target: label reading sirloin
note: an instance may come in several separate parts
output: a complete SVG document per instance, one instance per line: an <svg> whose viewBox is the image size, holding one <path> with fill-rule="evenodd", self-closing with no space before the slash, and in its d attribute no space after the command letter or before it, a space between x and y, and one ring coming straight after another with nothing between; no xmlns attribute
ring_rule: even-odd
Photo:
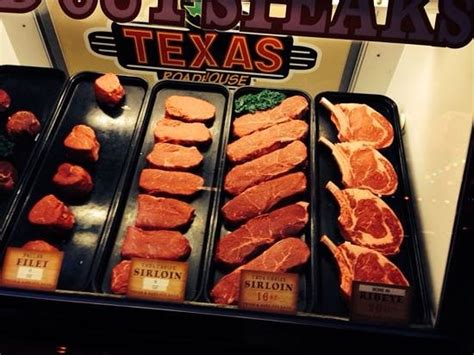
<svg viewBox="0 0 474 355"><path fill-rule="evenodd" d="M239 302L239 308L250 310L278 313L296 314L297 310L298 294L298 274L264 272L244 270L241 273L240 293Z"/></svg>
<svg viewBox="0 0 474 355"><path fill-rule="evenodd" d="M63 258L63 252L41 252L9 247L6 252L1 275L1 282L2 286L21 288L44 290L54 290L56 289Z"/></svg>
<svg viewBox="0 0 474 355"><path fill-rule="evenodd" d="M408 324L410 320L411 300L411 289L407 286L401 286L359 282L355 280L352 285L353 289L352 295L351 312L351 320L376 323L391 324Z"/></svg>
<svg viewBox="0 0 474 355"><path fill-rule="evenodd" d="M180 262L161 260L154 260L148 259L132 258L131 271L128 285L127 296L132 298L136 298L150 300L157 300L173 302L183 302L185 297L185 293L188 271L188 264L185 262Z"/></svg>

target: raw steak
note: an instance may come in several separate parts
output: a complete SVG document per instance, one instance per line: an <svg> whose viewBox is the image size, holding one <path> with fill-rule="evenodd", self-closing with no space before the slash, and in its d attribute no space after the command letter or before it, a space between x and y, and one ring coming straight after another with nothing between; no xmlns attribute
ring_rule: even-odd
<svg viewBox="0 0 474 355"><path fill-rule="evenodd" d="M301 120L291 120L291 121L275 125L264 130L255 132L239 139L228 145L227 150L227 158L234 163L240 163L262 156L282 147L296 140L303 140L306 136L308 131L308 127L307 123Z"/></svg>
<svg viewBox="0 0 474 355"><path fill-rule="evenodd" d="M35 137L39 133L41 129L41 125L38 119L35 114L29 111L18 111L10 116L7 121L6 128L7 133L11 138L20 140L23 139L30 139Z"/></svg>
<svg viewBox="0 0 474 355"><path fill-rule="evenodd" d="M280 149L251 161L245 163L232 168L226 176L224 185L225 191L233 195L238 195L248 188L269 180L280 176L292 170L307 160L307 148L301 141L296 141L281 149Z"/></svg>
<svg viewBox="0 0 474 355"><path fill-rule="evenodd" d="M259 256L248 263L238 268L218 281L213 288L211 292L211 296L214 302L220 304L236 304L239 298L240 288L240 276L242 270L264 271L271 272L286 272L301 266L305 264L308 260L310 255L310 251L308 247L302 240L295 238L287 238L278 242Z"/></svg>
<svg viewBox="0 0 474 355"><path fill-rule="evenodd" d="M389 121L381 114L369 106L364 104L344 103L333 105L327 98L322 98L319 102L331 112L331 120L335 125L338 131L338 139L342 142L361 142L371 146L377 149L388 147L392 144L394 136L393 128Z"/></svg>
<svg viewBox="0 0 474 355"><path fill-rule="evenodd" d="M307 187L307 180L305 174L301 172L297 172L264 182L246 190L229 201L222 207L222 212L225 219L232 223L237 223L246 221L251 218L255 217L270 210L281 201L305 192Z"/></svg>
<svg viewBox="0 0 474 355"><path fill-rule="evenodd" d="M1 89L0 90L0 112L4 112L8 110L11 104L11 99L9 95L5 90Z"/></svg>
<svg viewBox="0 0 474 355"><path fill-rule="evenodd" d="M170 118L177 119L188 122L205 122L211 120L215 117L216 110L215 106L204 100L195 97L174 95L166 98L165 105L166 115Z"/></svg>
<svg viewBox="0 0 474 355"><path fill-rule="evenodd" d="M18 177L17 171L16 169L10 162L6 161L1 161L0 159L0 193L6 191L4 192L8 192L12 191L15 187Z"/></svg>
<svg viewBox="0 0 474 355"><path fill-rule="evenodd" d="M203 156L196 147L186 147L174 144L166 143L158 143L154 145L153 149L146 159L151 166L157 168L169 170L187 170L192 169L200 165L203 160Z"/></svg>
<svg viewBox="0 0 474 355"><path fill-rule="evenodd" d="M100 145L96 137L94 130L90 127L86 125L76 125L65 139L64 144L70 156L75 159L80 161L89 162L95 162L99 160L99 155Z"/></svg>
<svg viewBox="0 0 474 355"><path fill-rule="evenodd" d="M179 144L188 146L192 145L205 144L209 143L212 139L209 129L203 123L185 123L177 120L167 119L161 119L157 124L154 133L156 142L165 142Z"/></svg>
<svg viewBox="0 0 474 355"><path fill-rule="evenodd" d="M34 240L26 243L22 246L22 249L31 250L31 251L48 252L60 252L57 248L42 240Z"/></svg>
<svg viewBox="0 0 474 355"><path fill-rule="evenodd" d="M298 202L298 203L281 208L264 215L259 216L252 219L236 230L221 238L218 243L216 249L215 260L220 263L233 267L241 265L257 253L273 244L281 239L294 236L301 232L308 222L308 215L307 211L308 203L304 202Z"/></svg>
<svg viewBox="0 0 474 355"><path fill-rule="evenodd" d="M136 226L145 229L177 229L189 224L193 218L195 209L190 205L184 202L170 198L159 198L147 195L141 194L138 197L138 210L136 222Z"/></svg>
<svg viewBox="0 0 474 355"><path fill-rule="evenodd" d="M244 115L235 119L233 123L233 134L239 138L257 131L265 129L279 123L286 122L295 119L301 119L308 109L308 102L306 98L302 96L292 96L284 100L277 106L272 109Z"/></svg>
<svg viewBox="0 0 474 355"><path fill-rule="evenodd" d="M120 83L119 79L116 74L110 73L106 73L95 80L94 87L96 98L98 102L108 105L113 106L117 105L122 100L125 95L125 91L123 87Z"/></svg>
<svg viewBox="0 0 474 355"><path fill-rule="evenodd" d="M29 222L34 225L48 227L56 228L60 230L69 230L73 228L75 221L74 216L67 206L53 195L51 194L44 197L36 203L30 211L28 217Z"/></svg>
<svg viewBox="0 0 474 355"><path fill-rule="evenodd" d="M336 260L340 271L340 288L343 295L349 301L352 293L352 281L358 281L387 284L388 285L400 285L405 286L409 285L408 281L399 269L395 265L379 252L367 248L354 245L349 242L345 242L337 247L327 236L323 235L320 241L327 246Z"/></svg>
<svg viewBox="0 0 474 355"><path fill-rule="evenodd" d="M134 227L128 227L126 237L122 246L121 255L124 258L132 258L134 257L156 259L173 260L181 260L187 258L192 250L187 239L180 233L176 231L157 230L153 231L147 231Z"/></svg>
<svg viewBox="0 0 474 355"><path fill-rule="evenodd" d="M396 215L384 201L372 193L368 190L360 189L348 189L340 190L334 183L330 182L325 186L333 195L337 201L340 207L340 214L338 219L341 235L348 241L354 244L375 250L385 255L392 255L398 253L403 239L404 233L402 225Z"/></svg>
<svg viewBox="0 0 474 355"><path fill-rule="evenodd" d="M391 163L381 154L375 149L362 143L358 142L343 143L333 144L324 138L320 138L320 141L331 149L333 155L336 160L342 175L342 181L345 187L350 188L358 188L367 189L375 194L382 195L391 195L396 191L398 184L398 177Z"/></svg>
<svg viewBox="0 0 474 355"><path fill-rule="evenodd" d="M57 171L53 178L53 183L62 191L70 196L79 197L89 194L92 190L94 186L90 175L85 169L80 166L67 163L64 163L59 166Z"/></svg>
<svg viewBox="0 0 474 355"><path fill-rule="evenodd" d="M202 189L204 185L204 181L203 178L197 175L185 172L177 172L154 169L143 169L139 181L139 186L145 193L153 195L171 195L190 196L196 193Z"/></svg>
<svg viewBox="0 0 474 355"><path fill-rule="evenodd" d="M130 276L131 268L131 260L123 260L113 268L111 278L111 291L116 294L126 294L128 286L128 281Z"/></svg>

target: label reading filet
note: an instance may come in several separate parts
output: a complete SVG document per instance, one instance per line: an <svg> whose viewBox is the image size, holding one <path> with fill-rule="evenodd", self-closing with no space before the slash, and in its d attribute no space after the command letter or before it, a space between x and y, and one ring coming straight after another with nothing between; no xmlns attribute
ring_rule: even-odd
<svg viewBox="0 0 474 355"><path fill-rule="evenodd" d="M63 258L63 252L44 252L32 251L19 248L7 248L2 270L1 281L2 286L33 289L46 290L52 290L56 289Z"/></svg>
<svg viewBox="0 0 474 355"><path fill-rule="evenodd" d="M408 324L410 320L411 292L409 286L400 286L369 283L354 281L352 287L353 287L352 298L351 320L376 323L391 324Z"/></svg>
<svg viewBox="0 0 474 355"><path fill-rule="evenodd" d="M134 258L132 261L130 278L128 284L127 297L151 300L158 300L174 302L184 302L188 270L188 264L184 262L180 262L160 260L152 260L148 259Z"/></svg>
<svg viewBox="0 0 474 355"><path fill-rule="evenodd" d="M296 314L297 310L298 292L298 274L264 272L244 270L241 273L240 293L239 302L239 307L243 309L260 311L278 313Z"/></svg>

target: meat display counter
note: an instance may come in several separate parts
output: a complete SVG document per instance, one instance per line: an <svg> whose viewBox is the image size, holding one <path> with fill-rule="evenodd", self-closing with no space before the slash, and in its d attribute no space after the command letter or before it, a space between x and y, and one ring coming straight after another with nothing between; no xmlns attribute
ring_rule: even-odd
<svg viewBox="0 0 474 355"><path fill-rule="evenodd" d="M96 343L137 344L138 349L159 344L204 344L224 349L293 350L295 346L333 346L330 337L346 337L341 351L385 343L396 349L466 350L472 348L473 282L465 276L471 264L473 182L472 169L472 41L453 43L454 50L426 40L384 43L382 37L329 33L309 36L307 24L298 33L275 27L262 33L250 32L250 14L293 21L294 12L309 10L310 4L272 4L265 9L245 0L240 6L244 15L228 29L218 6L205 1L181 1L176 7L153 9L153 2L145 2L132 20L118 21L118 12L107 12L108 3L82 16L63 4L47 1L21 14L1 14L2 56L0 65L0 122L2 131L0 176L2 285L0 291L1 330L16 340L25 328L34 342L78 347L80 331L86 347ZM371 12L378 24L398 10L391 1L356 10L343 2L333 5L335 23L343 16L364 21L364 11ZM8 127L18 110L32 111L41 123L39 134L14 135ZM433 25L451 10L431 1L424 16ZM24 54L24 36L36 51L35 37L45 44L36 59ZM146 23L154 10L157 17L169 10L169 23ZM220 29L210 28L205 16L222 16ZM172 14L183 14L178 27ZM469 9L458 4L459 13ZM413 8L406 16L416 18Z"/></svg>

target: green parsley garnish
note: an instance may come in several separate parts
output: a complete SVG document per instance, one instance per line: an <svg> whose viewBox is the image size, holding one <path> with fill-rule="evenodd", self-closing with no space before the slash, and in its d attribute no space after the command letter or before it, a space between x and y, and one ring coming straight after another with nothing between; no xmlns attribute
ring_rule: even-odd
<svg viewBox="0 0 474 355"><path fill-rule="evenodd" d="M257 111L261 111L273 108L279 104L284 100L286 96L282 93L277 91L267 90L263 90L257 94L250 94L244 95L235 100L235 104L234 109L235 113L240 113L247 112L254 113Z"/></svg>

